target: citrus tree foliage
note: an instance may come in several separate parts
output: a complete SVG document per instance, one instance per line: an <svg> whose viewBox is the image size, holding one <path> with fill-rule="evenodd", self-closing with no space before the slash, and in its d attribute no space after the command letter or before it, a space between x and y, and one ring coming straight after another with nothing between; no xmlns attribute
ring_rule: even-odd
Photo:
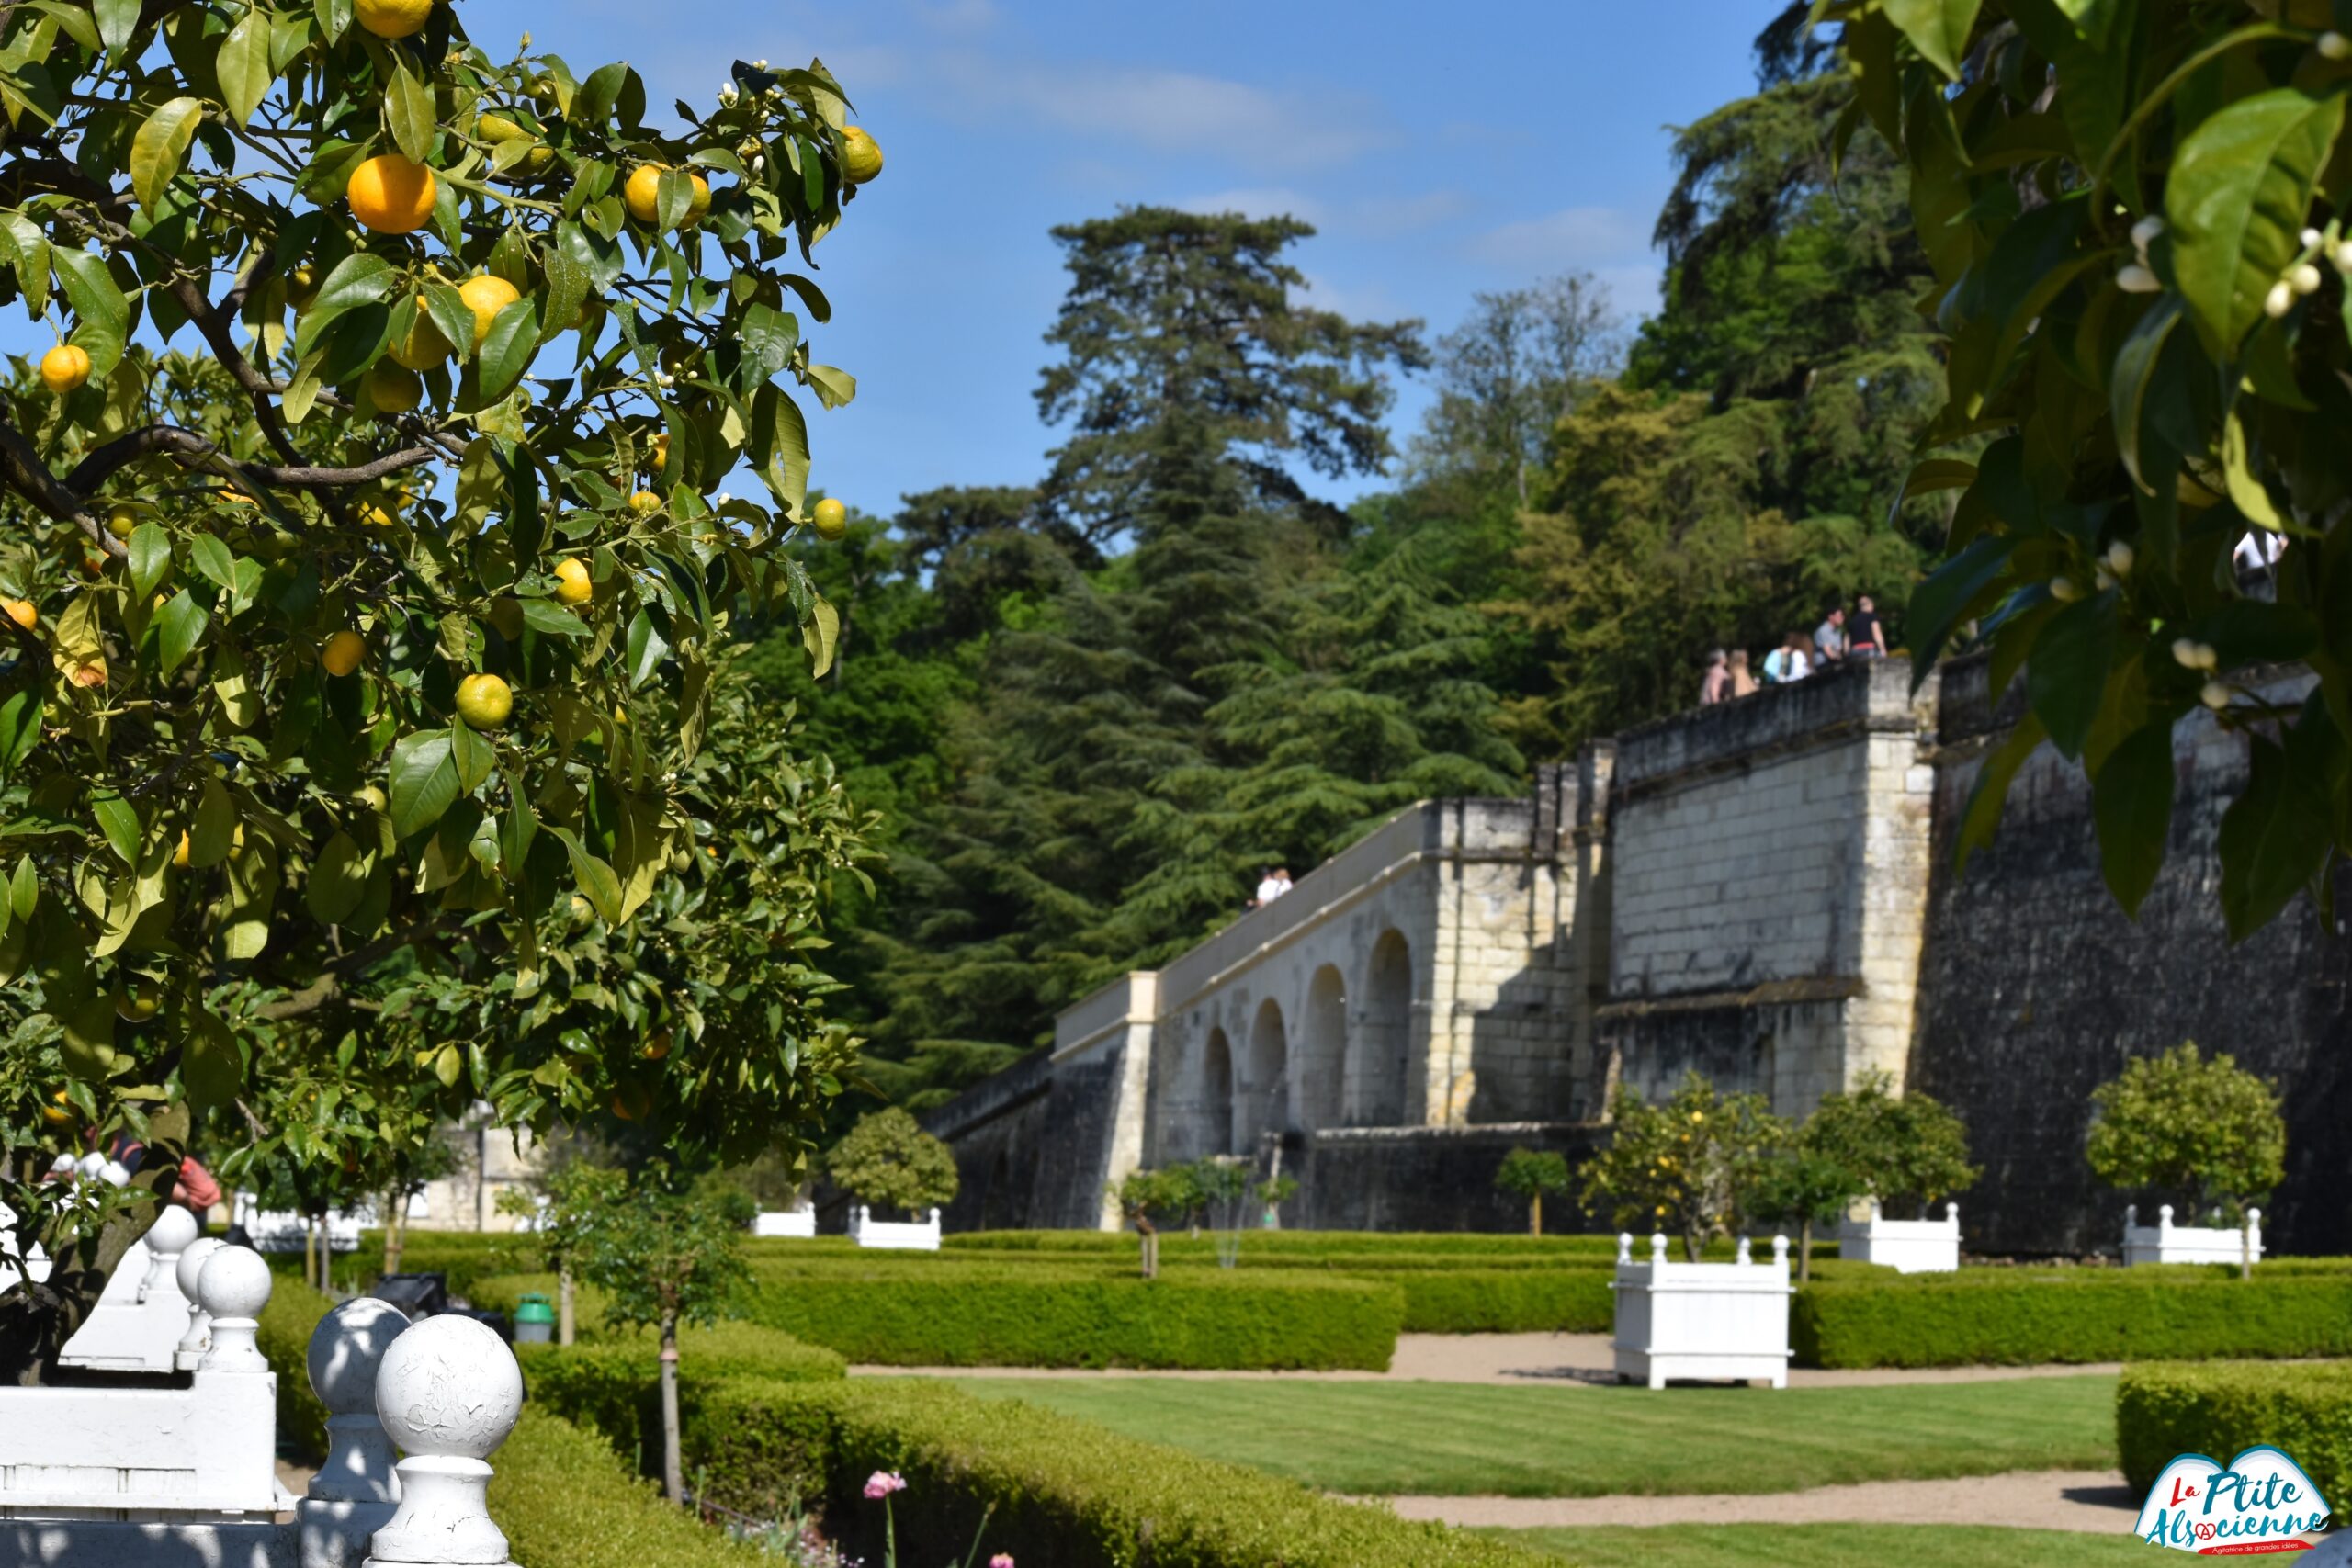
<svg viewBox="0 0 2352 1568"><path fill-rule="evenodd" d="M580 73L552 53L492 59L441 5L100 0L12 9L0 26L0 95L11 141L0 206L0 296L60 337L0 407L1 604L0 778L11 839L0 956L38 1062L4 1109L17 1175L45 1139L124 1131L150 1144L133 1207L169 1181L187 1141L279 1146L311 1170L367 1172L330 1145L377 1137L481 1098L509 1124L621 1103L663 1115L682 1145L741 1144L766 1117L786 1127L810 1113L810 1041L793 1031L794 1003L710 1057L684 1048L695 1028L737 1030L753 1010L690 994L691 1015L655 1017L548 942L575 896L598 931L675 919L716 876L768 877L764 898L800 897L736 838L718 845L695 766L711 734L715 649L744 610L794 619L820 666L837 625L785 546L803 530L840 532L839 503L808 506L804 402L844 403L854 381L812 357L800 326L830 311L800 265L879 161L826 71L738 67L718 102L659 127L625 63ZM560 995L554 1014L424 1039L368 996L389 972L453 964L502 972L512 1014ZM21 1286L0 1304L12 1367L55 1347L91 1281L67 1268L40 1299ZM53 1233L62 1215L45 1194L15 1183L0 1198ZM739 464L765 481L765 501L704 499ZM109 1224L90 1260L101 1279L136 1226ZM679 1043L664 1060L640 1049L663 1026ZM157 358L132 339L192 345ZM586 959L620 964L627 940Z"/></svg>
<svg viewBox="0 0 2352 1568"><path fill-rule="evenodd" d="M2146 1190L2203 1211L2217 1207L2234 1219L2283 1180L2286 1132L2276 1087L2239 1066L2227 1053L2204 1058L2194 1043L2185 1043L2162 1056L2132 1060L2120 1076L2093 1090L2095 1116L2085 1147L2088 1163L2098 1179L2115 1188Z"/></svg>
<svg viewBox="0 0 2352 1568"><path fill-rule="evenodd" d="M1495 1179L1497 1188L1522 1198L1530 1204L1530 1234L1542 1235L1543 1199L1546 1193L1566 1190L1571 1177L1564 1156L1555 1151L1536 1151L1521 1147L1510 1150L1498 1168Z"/></svg>
<svg viewBox="0 0 2352 1568"><path fill-rule="evenodd" d="M1809 1283L1811 1253L1815 1229L1835 1226L1846 1214L1852 1201L1865 1191L1855 1173L1838 1161L1813 1151L1802 1137L1794 1145L1777 1150L1762 1163L1744 1206L1747 1213L1758 1223L1797 1229L1798 1282Z"/></svg>
<svg viewBox="0 0 2352 1568"><path fill-rule="evenodd" d="M2204 707L2249 739L2252 769L2221 828L2221 904L2233 937L2268 922L2352 840L2352 573L2342 520L2352 475L2342 434L2352 412L2344 271L2352 262L2340 209L2352 175L2341 133L2352 69L2351 17L2326 0L1829 0L1816 12L1838 23L1859 77L1858 108L1908 160L1914 221L1936 276L1926 304L1945 336L1949 396L1907 491L1957 490L1945 563L1912 599L1909 640L1920 671L1972 621L1990 645L1996 687L2022 671L2030 714L1984 765L1961 849L1985 841L2017 766L2043 738L2090 775L2106 882L2126 910L2136 910L2162 866L2174 799L2172 727ZM2250 531L2286 552L2253 592L2231 568L2233 549ZM2317 687L2301 699L2256 678L2265 665L2303 661Z"/></svg>
<svg viewBox="0 0 2352 1568"><path fill-rule="evenodd" d="M1804 1152L1825 1158L1851 1175L1853 1196L1874 1198L1887 1210L1907 1202L1925 1208L1971 1186L1982 1173L1969 1163L1966 1126L1958 1115L1931 1097L1917 1092L1894 1093L1885 1075L1871 1074L1856 1089L1826 1095L1800 1131L1798 1142Z"/></svg>
<svg viewBox="0 0 2352 1568"><path fill-rule="evenodd" d="M899 1107L889 1107L865 1115L826 1156L827 1171L836 1184L870 1206L921 1211L953 1201L961 1181L950 1151L944 1142L922 1130L912 1115Z"/></svg>
<svg viewBox="0 0 2352 1568"><path fill-rule="evenodd" d="M1658 1232L1679 1236L1687 1258L1695 1262L1708 1241L1729 1234L1748 1212L1747 1202L1770 1158L1788 1140L1788 1125L1770 1112L1766 1096L1756 1093L1724 1094L1704 1076L1690 1071L1673 1095L1660 1105L1650 1105L1631 1087L1621 1086L1612 1102L1613 1133L1609 1147L1584 1166L1581 1195L1587 1208L1609 1215L1611 1226L1638 1235Z"/></svg>

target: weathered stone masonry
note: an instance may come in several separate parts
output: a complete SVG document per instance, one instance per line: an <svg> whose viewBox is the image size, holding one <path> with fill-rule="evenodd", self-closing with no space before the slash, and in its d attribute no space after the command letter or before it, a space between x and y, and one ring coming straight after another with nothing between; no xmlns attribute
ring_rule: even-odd
<svg viewBox="0 0 2352 1568"><path fill-rule="evenodd" d="M2021 770L2000 838L1955 878L1951 850L1978 761L2016 716L1988 700L1982 662L1958 661L1915 694L1903 666L1872 662L1645 727L1540 772L1532 799L1429 802L1411 808L1159 972L1126 976L1062 1015L1054 1048L978 1087L928 1119L956 1146L967 1186L948 1222L958 1226L1114 1224L1104 1188L1130 1169L1215 1154L1241 1154L1301 1179L1286 1224L1394 1228L1505 1228L1522 1222L1490 1183L1496 1161L1512 1145L1554 1146L1578 1159L1607 1134L1600 1116L1616 1084L1659 1095L1694 1067L1728 1088L1759 1089L1792 1116L1874 1070L1947 1098L1967 1115L1986 1180L1963 1206L1970 1246L1987 1250L2076 1251L2110 1241L2124 1200L2091 1188L2080 1157L2089 1089L2127 1060L2193 1036L2279 1078L2290 1103L2290 1176L2271 1209L2279 1245L2301 1250L2352 1247L2344 1203L2352 1075L2344 1066L2345 947L2303 907L2238 951L2222 942L2214 897L2214 826L2245 765L2243 742L2203 721L2178 731L2181 803L2170 863L2137 927L2122 919L2099 885L2086 786L2045 747Z"/></svg>

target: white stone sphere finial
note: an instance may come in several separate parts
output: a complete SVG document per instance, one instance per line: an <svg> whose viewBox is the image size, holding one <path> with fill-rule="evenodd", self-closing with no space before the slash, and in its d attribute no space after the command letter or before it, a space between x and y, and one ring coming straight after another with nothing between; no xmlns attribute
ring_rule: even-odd
<svg viewBox="0 0 2352 1568"><path fill-rule="evenodd" d="M308 1344L306 1365L310 1384L327 1411L328 1454L306 1493L312 1499L391 1503L399 1496L390 1446L376 1411L377 1385L382 1359L397 1337L411 1325L404 1313L390 1303L374 1297L358 1297L339 1305L322 1318Z"/></svg>
<svg viewBox="0 0 2352 1568"><path fill-rule="evenodd" d="M1785 1269L1787 1261L1790 1245L1789 1238L1784 1235L1776 1234L1773 1239L1773 1254L1775 1266Z"/></svg>
<svg viewBox="0 0 2352 1568"><path fill-rule="evenodd" d="M391 1519L374 1533L368 1563L376 1568L399 1564L454 1568L458 1565L506 1563L507 1541L487 1512L484 1495L492 1469L485 1461L509 1435L521 1412L524 1384L514 1355L495 1332L471 1318L439 1314L416 1325L395 1338L381 1359L376 1384L377 1408L386 1434L406 1455L397 1466L401 1499Z"/></svg>
<svg viewBox="0 0 2352 1568"><path fill-rule="evenodd" d="M181 1370L192 1369L209 1343L209 1320L197 1290L201 1269L210 1254L226 1245L220 1237L203 1237L184 1247L175 1267L175 1280L188 1303L189 1325L176 1348Z"/></svg>
<svg viewBox="0 0 2352 1568"><path fill-rule="evenodd" d="M1661 1232L1654 1232L1651 1240L1651 1260L1654 1265L1662 1265L1666 1260L1668 1243L1666 1235Z"/></svg>
<svg viewBox="0 0 2352 1568"><path fill-rule="evenodd" d="M164 1280L173 1278L180 1254L198 1238L200 1226L194 1213L178 1204L167 1203L162 1206L144 1237L150 1255L148 1270L141 1283L137 1300L144 1303Z"/></svg>
<svg viewBox="0 0 2352 1568"><path fill-rule="evenodd" d="M258 1253L249 1248L225 1246L211 1252L203 1262L197 1280L197 1298L210 1320L210 1345L198 1367L200 1371L267 1373L269 1365L256 1347L257 1315L270 1298L273 1281L268 1266Z"/></svg>
<svg viewBox="0 0 2352 1568"><path fill-rule="evenodd" d="M1629 1265L1633 1262L1632 1252L1633 1237L1631 1233L1620 1232L1617 1262L1622 1265Z"/></svg>
<svg viewBox="0 0 2352 1568"><path fill-rule="evenodd" d="M1737 1238L1736 1253L1736 1264L1743 1266L1752 1266L1751 1239L1744 1235Z"/></svg>

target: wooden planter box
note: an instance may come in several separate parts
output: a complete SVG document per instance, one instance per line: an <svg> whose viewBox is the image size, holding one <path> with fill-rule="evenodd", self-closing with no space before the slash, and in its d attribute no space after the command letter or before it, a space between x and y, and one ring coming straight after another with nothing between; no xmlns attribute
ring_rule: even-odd
<svg viewBox="0 0 2352 1568"><path fill-rule="evenodd" d="M2157 1225L2151 1227L2138 1225L2136 1205L2127 1207L2122 1248L2125 1266L2180 1263L2240 1264L2247 1259L2247 1239L2235 1228L2177 1226L2173 1222L2174 1207L2166 1203L2159 1208ZM2264 1255L2259 1208L2248 1210L2252 1261L2258 1263Z"/></svg>
<svg viewBox="0 0 2352 1568"><path fill-rule="evenodd" d="M1621 1235L1614 1280L1614 1365L1618 1379L1661 1389L1671 1380L1767 1382L1774 1388L1786 1387L1789 1359L1790 1280L1786 1236L1775 1236L1770 1265L1752 1261L1747 1238L1740 1238L1736 1263L1688 1263L1668 1259L1666 1236L1653 1235L1648 1260L1635 1261L1631 1234Z"/></svg>
<svg viewBox="0 0 2352 1568"><path fill-rule="evenodd" d="M854 1205L850 1213L848 1234L863 1247L935 1251L941 1248L941 1227L939 1212L935 1207L928 1211L926 1218L919 1222L887 1222L873 1220L865 1204Z"/></svg>
<svg viewBox="0 0 2352 1568"><path fill-rule="evenodd" d="M1885 1219L1876 1200L1871 1200L1866 1221L1844 1221L1838 1236L1841 1258L1892 1267L1901 1273L1958 1270L1960 1264L1960 1230L1956 1204L1947 1203L1942 1220L1897 1221Z"/></svg>

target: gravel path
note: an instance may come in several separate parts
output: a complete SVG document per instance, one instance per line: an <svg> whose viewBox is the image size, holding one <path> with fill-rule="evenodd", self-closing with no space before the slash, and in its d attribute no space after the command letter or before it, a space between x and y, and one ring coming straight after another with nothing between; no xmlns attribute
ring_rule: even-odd
<svg viewBox="0 0 2352 1568"><path fill-rule="evenodd" d="M2125 1485L2120 1472L2052 1471L1938 1480L1890 1481L1827 1486L1792 1493L1549 1499L1545 1498L1408 1496L1361 1501L1389 1504L1400 1517L1462 1526L1530 1528L1778 1523L1986 1524L2117 1535L2131 1530L2140 1500Z"/></svg>
<svg viewBox="0 0 2352 1568"><path fill-rule="evenodd" d="M1386 1372L1344 1371L1163 1371L1140 1369L918 1368L859 1365L851 1370L857 1374L905 1376L1123 1377L1288 1379L1303 1381L1415 1381L1512 1385L1548 1382L1613 1382L1610 1336L1594 1334L1517 1334L1445 1335L1408 1334L1399 1336L1390 1369ZM1789 1381L1793 1387L1862 1386L1973 1382L2118 1371L2119 1363L1843 1371L1792 1370Z"/></svg>

